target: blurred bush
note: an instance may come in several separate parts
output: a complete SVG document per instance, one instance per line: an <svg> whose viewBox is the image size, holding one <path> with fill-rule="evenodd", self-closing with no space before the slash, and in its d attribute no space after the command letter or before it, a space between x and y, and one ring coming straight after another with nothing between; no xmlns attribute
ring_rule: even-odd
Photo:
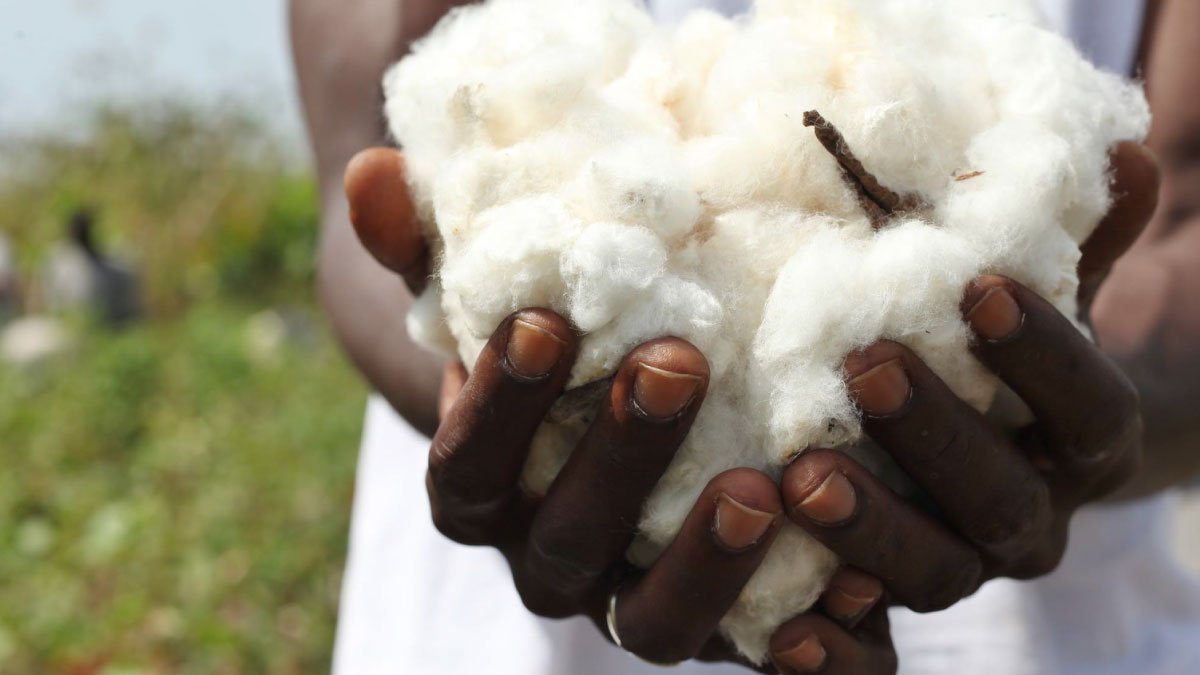
<svg viewBox="0 0 1200 675"><path fill-rule="evenodd" d="M86 117L75 134L0 140L0 153L6 168L0 175L0 223L14 241L27 277L41 261L51 243L61 238L68 215L84 205L96 209L102 242L131 259L143 278L151 314L162 317L185 310L192 302L223 296L259 302L310 294L318 215L314 182L281 141L246 108L206 107L162 100L124 108L99 106Z"/></svg>
<svg viewBox="0 0 1200 675"><path fill-rule="evenodd" d="M16 245L23 280L35 287L39 263L52 243L62 237L65 214L83 203L98 209L102 239L126 255L141 274L151 313L148 321L117 333L80 317L64 318L74 337L71 349L31 368L0 367L0 549L0 673L126 674L133 673L309 673L328 672L364 391L332 345L311 302L317 206L312 180L252 115L162 103L131 110L99 109L76 137L0 141L6 168L0 175L0 225Z"/></svg>

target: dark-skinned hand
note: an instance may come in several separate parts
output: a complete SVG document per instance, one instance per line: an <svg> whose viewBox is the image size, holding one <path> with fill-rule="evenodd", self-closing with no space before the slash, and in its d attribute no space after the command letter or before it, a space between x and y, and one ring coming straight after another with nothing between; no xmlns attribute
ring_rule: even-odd
<svg viewBox="0 0 1200 675"><path fill-rule="evenodd" d="M1050 304L1012 279L984 275L966 289L962 305L964 317L975 334L973 354L1019 396L1035 414L1036 422L1014 434L1003 432L955 396L912 352L897 343L881 342L847 357L844 368L852 393L862 411L864 430L936 504L936 517L902 499L848 457L830 450L807 451L788 467L780 483L790 518L852 565L880 578L896 601L920 612L945 608L972 593L986 580L997 577L1033 578L1054 570L1064 552L1071 515L1081 506L1103 498L1132 477L1141 461L1141 426L1137 393L1119 369ZM1139 146L1127 142L1113 151L1115 205L1083 250L1080 306L1087 307L1105 272L1141 232L1157 204L1158 173L1153 158Z"/></svg>
<svg viewBox="0 0 1200 675"><path fill-rule="evenodd" d="M965 292L964 317L979 336L975 354L1031 405L1039 422L1011 440L958 399L907 348L886 342L848 356L845 367L869 434L933 498L940 515L934 516L898 496L846 456L831 450L807 450L786 470L781 486L752 468L730 470L710 480L673 543L649 570L633 570L624 561L644 501L665 469L702 404L708 381L708 363L694 347L674 337L653 340L634 348L620 365L595 421L544 497L522 493L518 482L534 430L563 391L580 339L564 319L545 309L525 309L510 316L496 329L469 377L458 363L448 367L442 384L441 423L431 446L427 487L437 528L455 542L496 547L509 562L517 589L529 610L546 617L587 615L602 629L608 595L619 590L617 621L624 648L649 661L668 663L691 658L743 662L716 632L717 625L765 554L786 513L845 560L815 609L781 625L770 641L772 660L781 673L893 673L897 663L887 624L885 594L920 611L949 606L995 575L1026 577L1048 572L1061 554L1070 513L1118 485L1136 465L1138 454L1136 396L1119 372L1052 307L1011 280L984 276ZM346 185L353 223L367 250L419 292L429 275L429 258L405 184L403 156L393 149L372 149L358 155L347 168ZM1086 248L1081 270L1087 291L1136 237L1153 209L1157 178L1153 162L1138 146L1124 144L1113 151L1116 203Z"/></svg>

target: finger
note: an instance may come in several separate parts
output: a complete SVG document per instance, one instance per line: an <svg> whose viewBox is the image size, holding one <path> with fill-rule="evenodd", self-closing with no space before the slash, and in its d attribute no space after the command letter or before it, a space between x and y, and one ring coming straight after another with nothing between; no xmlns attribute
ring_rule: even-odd
<svg viewBox="0 0 1200 675"><path fill-rule="evenodd" d="M974 591L981 581L982 563L979 553L964 540L928 515L897 495L844 453L825 448L803 452L785 471L781 481L781 492L790 518L849 565L878 578L897 599L916 611L932 611L945 608Z"/></svg>
<svg viewBox="0 0 1200 675"><path fill-rule="evenodd" d="M1138 239L1157 207L1160 179L1160 172L1154 155L1146 146L1133 142L1124 142L1117 145L1108 156L1113 173L1111 188L1113 202L1108 213L1081 247L1082 255L1078 270L1082 288L1093 290L1112 265Z"/></svg>
<svg viewBox="0 0 1200 675"><path fill-rule="evenodd" d="M883 583L877 578L853 567L844 566L838 570L830 580L828 587L822 595L819 602L823 611L845 628L853 628L876 605L883 593Z"/></svg>
<svg viewBox="0 0 1200 675"><path fill-rule="evenodd" d="M972 351L1031 407L1045 436L1044 450L1053 464L1052 475L1065 487L1115 489L1113 482L1135 470L1140 460L1141 424L1137 392L1119 368L1051 305L1022 285L1004 277L986 276L976 279L968 289L963 304L967 322L979 339L973 343Z"/></svg>
<svg viewBox="0 0 1200 675"><path fill-rule="evenodd" d="M636 583L621 590L617 603L616 626L624 648L654 663L676 663L698 655L752 574L758 568L782 522L782 506L776 484L768 476L752 469L735 469L720 474L707 485L671 545Z"/></svg>
<svg viewBox="0 0 1200 675"><path fill-rule="evenodd" d="M681 339L664 338L641 345L628 354L613 379L606 404L549 488L531 528L526 558L530 579L558 596L575 597L588 591L615 562L622 560L634 534L644 501L673 458L703 400L708 382L708 363L700 352Z"/></svg>
<svg viewBox="0 0 1200 675"><path fill-rule="evenodd" d="M400 151L389 148L372 148L361 152L348 163L344 178L344 188L349 204L351 222L365 248L384 266L401 275L414 293L419 293L424 287L430 272L430 261L427 247L423 239L417 216L406 182L404 157Z"/></svg>
<svg viewBox="0 0 1200 675"><path fill-rule="evenodd" d="M710 638L693 660L708 663L715 663L738 664L750 671L778 675L778 671L776 667L768 662L763 664L753 663L737 650L724 636L717 634Z"/></svg>
<svg viewBox="0 0 1200 675"><path fill-rule="evenodd" d="M501 323L479 356L472 373L435 434L430 451L428 485L435 523L445 535L466 544L493 540L497 532L491 528L519 492L518 481L533 433L565 385L576 351L577 341L567 322L549 310L518 311Z"/></svg>
<svg viewBox="0 0 1200 675"><path fill-rule="evenodd" d="M851 394L863 412L863 428L940 507L945 517L964 537L997 557L1013 559L1031 549L1050 526L1052 515L1049 487L1032 463L986 419L963 401L909 349L897 343L884 341L848 356L844 365Z"/></svg>
<svg viewBox="0 0 1200 675"><path fill-rule="evenodd" d="M439 393L439 401L438 406L439 420L445 419L468 379L468 375L463 364L457 360L446 364L443 371L443 375Z"/></svg>
<svg viewBox="0 0 1200 675"><path fill-rule="evenodd" d="M886 608L881 605L871 612L863 626L871 626L872 630L849 631L827 618L814 613L805 614L788 621L775 632L770 641L771 658L782 675L796 675L804 673L821 673L825 675L892 675L898 668L896 655L887 632Z"/></svg>

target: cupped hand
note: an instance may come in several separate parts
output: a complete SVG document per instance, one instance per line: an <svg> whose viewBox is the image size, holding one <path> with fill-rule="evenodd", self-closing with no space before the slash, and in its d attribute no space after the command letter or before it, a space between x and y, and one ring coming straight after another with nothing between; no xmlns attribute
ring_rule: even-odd
<svg viewBox="0 0 1200 675"><path fill-rule="evenodd" d="M545 617L589 616L605 636L608 610L615 596L615 629L623 648L653 663L671 663L693 658L745 663L717 633L717 625L761 561L785 517L778 487L765 473L739 468L717 475L703 490L675 539L648 570L636 570L624 561L644 502L675 454L705 397L709 374L707 361L692 345L675 338L654 339L631 350L615 373L594 421L544 496L523 492L519 479L536 429L564 390L580 339L564 319L544 309L527 309L512 314L495 330L469 376L458 363L448 367L443 381L440 424L432 442L426 483L436 527L459 543L493 546L507 558L519 596L531 611ZM772 658L781 672L892 673L896 667L879 580L851 567L834 576L817 610L790 620L777 631L771 641ZM345 184L353 223L364 245L382 264L402 275L414 290L422 288L429 272L429 259L405 185L403 156L392 149L373 149L358 155L348 167Z"/></svg>
<svg viewBox="0 0 1200 675"><path fill-rule="evenodd" d="M899 496L844 453L819 449L805 452L786 469L781 485L790 518L851 564L881 579L895 600L918 611L942 610L975 591L985 580L1000 576L1030 579L1055 569L1065 550L1069 520L1079 507L1105 497L1135 474L1141 459L1141 427L1137 392L1119 369L1050 304L1012 279L984 275L966 289L962 316L974 333L973 353L1028 405L1037 421L1015 433L1006 433L955 396L938 376L902 344L883 341L848 356L843 367L853 396L862 412L864 430L932 500L934 507L926 510ZM1085 247L1081 265L1081 307L1086 307L1104 274L1144 228L1155 208L1159 177L1153 158L1135 144L1122 144L1112 153L1114 206Z"/></svg>

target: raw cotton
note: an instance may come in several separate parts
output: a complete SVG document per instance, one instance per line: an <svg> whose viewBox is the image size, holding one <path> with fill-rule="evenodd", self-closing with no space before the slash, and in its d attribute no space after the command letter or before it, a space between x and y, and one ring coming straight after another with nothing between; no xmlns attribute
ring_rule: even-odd
<svg viewBox="0 0 1200 675"><path fill-rule="evenodd" d="M586 332L569 389L611 375L625 353L644 340L670 335L687 339L707 355L712 374L708 397L678 455L646 504L630 560L648 566L674 535L708 479L729 468L750 466L775 475L805 447L851 447L862 433L839 366L847 353L885 337L908 345L972 407L988 409L999 384L971 355L958 305L966 284L980 272L1012 275L1074 317L1079 247L1110 205L1107 151L1116 141L1143 139L1150 117L1139 86L1093 68L1068 42L1043 28L1030 4L1020 0L760 0L750 15L733 20L699 10L675 28L658 27L633 0L493 0L453 12L386 76L386 119L407 156L411 183L437 261L434 278L409 318L414 337L471 365L502 318L523 307L551 307ZM789 524L720 627L747 657L762 662L771 630L812 605L838 562L833 554ZM529 490L545 490L593 415L579 405L558 407L538 431L524 477ZM849 151L880 184L873 193L852 179L823 143Z"/></svg>

